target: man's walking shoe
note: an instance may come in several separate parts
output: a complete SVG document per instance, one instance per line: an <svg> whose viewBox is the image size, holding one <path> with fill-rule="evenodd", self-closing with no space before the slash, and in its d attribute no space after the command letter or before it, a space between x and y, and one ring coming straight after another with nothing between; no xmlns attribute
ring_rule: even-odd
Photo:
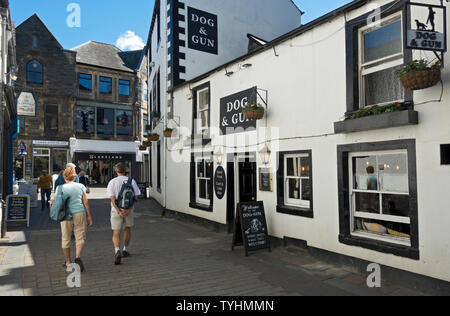
<svg viewBox="0 0 450 316"><path fill-rule="evenodd" d="M82 258L76 258L74 262L74 263L79 265L81 273L82 272L84 272L85 268L83 263L81 259Z"/></svg>
<svg viewBox="0 0 450 316"><path fill-rule="evenodd" d="M123 250L122 253L122 257L125 258L130 257L130 253L126 250Z"/></svg>
<svg viewBox="0 0 450 316"><path fill-rule="evenodd" d="M120 265L121 263L122 255L120 251L117 251L115 255L115 257L114 264L116 265Z"/></svg>

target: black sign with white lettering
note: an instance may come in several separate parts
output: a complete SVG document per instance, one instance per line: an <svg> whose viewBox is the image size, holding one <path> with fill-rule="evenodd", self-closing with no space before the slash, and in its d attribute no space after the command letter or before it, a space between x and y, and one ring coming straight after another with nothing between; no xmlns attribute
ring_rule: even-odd
<svg viewBox="0 0 450 316"><path fill-rule="evenodd" d="M446 19L446 8L443 6L439 6L417 3L406 2L404 7L405 23L404 28L405 32L404 37L406 49L425 50L439 52L447 52ZM407 25L409 21L410 26Z"/></svg>
<svg viewBox="0 0 450 316"><path fill-rule="evenodd" d="M81 161L85 160L90 161L103 161L101 160L110 161L119 161L117 162L131 161L134 159L133 154L113 153L93 153L77 152L79 153L75 153L75 161Z"/></svg>
<svg viewBox="0 0 450 316"><path fill-rule="evenodd" d="M224 197L226 190L226 186L227 184L225 171L223 167L219 166L216 170L214 180L214 186L217 198L220 200Z"/></svg>
<svg viewBox="0 0 450 316"><path fill-rule="evenodd" d="M192 8L188 6L188 47L192 49L218 55L218 19L216 15Z"/></svg>
<svg viewBox="0 0 450 316"><path fill-rule="evenodd" d="M256 129L256 120L246 120L243 112L241 108L257 102L257 94L256 87L253 88L225 97L220 100L220 125L221 135L226 135L250 131Z"/></svg>
<svg viewBox="0 0 450 316"><path fill-rule="evenodd" d="M264 249L271 251L264 208L264 204L261 200L257 202L238 203L234 229L232 249L236 246L244 244L245 249L245 253L247 257L249 252Z"/></svg>
<svg viewBox="0 0 450 316"><path fill-rule="evenodd" d="M138 182L137 185L138 186L141 193L142 194L138 197L141 199L147 199L147 183L142 183Z"/></svg>

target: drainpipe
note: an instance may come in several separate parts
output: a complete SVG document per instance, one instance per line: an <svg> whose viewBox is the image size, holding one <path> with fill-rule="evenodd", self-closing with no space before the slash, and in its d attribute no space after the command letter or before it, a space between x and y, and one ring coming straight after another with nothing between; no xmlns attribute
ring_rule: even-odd
<svg viewBox="0 0 450 316"><path fill-rule="evenodd" d="M6 55L7 49L7 34L6 30L7 26L7 19L6 17L2 17L2 53L1 51L2 57L2 65L1 69L2 81L3 84L6 84L6 75L5 77L6 71L6 65L7 53Z"/></svg>

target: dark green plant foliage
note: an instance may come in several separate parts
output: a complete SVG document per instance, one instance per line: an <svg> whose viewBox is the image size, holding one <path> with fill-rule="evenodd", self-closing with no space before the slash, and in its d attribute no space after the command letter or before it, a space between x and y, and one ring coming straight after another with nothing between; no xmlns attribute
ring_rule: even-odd
<svg viewBox="0 0 450 316"><path fill-rule="evenodd" d="M407 108L404 103L393 103L383 106L377 106L367 107L360 110L359 111L352 114L346 116L344 120L354 119L364 117L381 114L385 113L389 113L399 111L405 110Z"/></svg>
<svg viewBox="0 0 450 316"><path fill-rule="evenodd" d="M401 77L409 73L418 71L429 70L442 69L443 67L442 62L438 61L432 64L429 62L423 59L419 60L414 60L410 62L401 69L401 70L397 71L397 76Z"/></svg>
<svg viewBox="0 0 450 316"><path fill-rule="evenodd" d="M245 113L247 111L261 110L265 110L265 109L262 105L258 104L251 104L245 107L242 107L242 112Z"/></svg>

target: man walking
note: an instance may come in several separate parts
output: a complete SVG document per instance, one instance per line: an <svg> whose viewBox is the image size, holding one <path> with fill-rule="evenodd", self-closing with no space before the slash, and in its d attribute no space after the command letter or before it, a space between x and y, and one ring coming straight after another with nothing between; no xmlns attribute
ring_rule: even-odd
<svg viewBox="0 0 450 316"><path fill-rule="evenodd" d="M41 200L42 206L41 211L44 211L46 207L48 207L51 196L52 184L52 177L48 174L46 170L42 170L42 175L39 179L38 182L38 188L40 188L41 192Z"/></svg>
<svg viewBox="0 0 450 316"><path fill-rule="evenodd" d="M122 187L131 180L131 184L134 194L134 201L136 202L141 193L137 184L134 180L126 176L126 169L124 163L120 163L115 166L115 172L119 175L108 183L107 192L107 196L111 201L111 227L113 231L113 239L112 239L115 250L114 263L117 265L121 264L122 257L126 258L130 256L128 248L131 240L131 229L134 225L134 205L127 209L123 209L119 208L118 203L119 196L122 190ZM120 251L120 240L122 227L124 232L124 245L123 252Z"/></svg>

